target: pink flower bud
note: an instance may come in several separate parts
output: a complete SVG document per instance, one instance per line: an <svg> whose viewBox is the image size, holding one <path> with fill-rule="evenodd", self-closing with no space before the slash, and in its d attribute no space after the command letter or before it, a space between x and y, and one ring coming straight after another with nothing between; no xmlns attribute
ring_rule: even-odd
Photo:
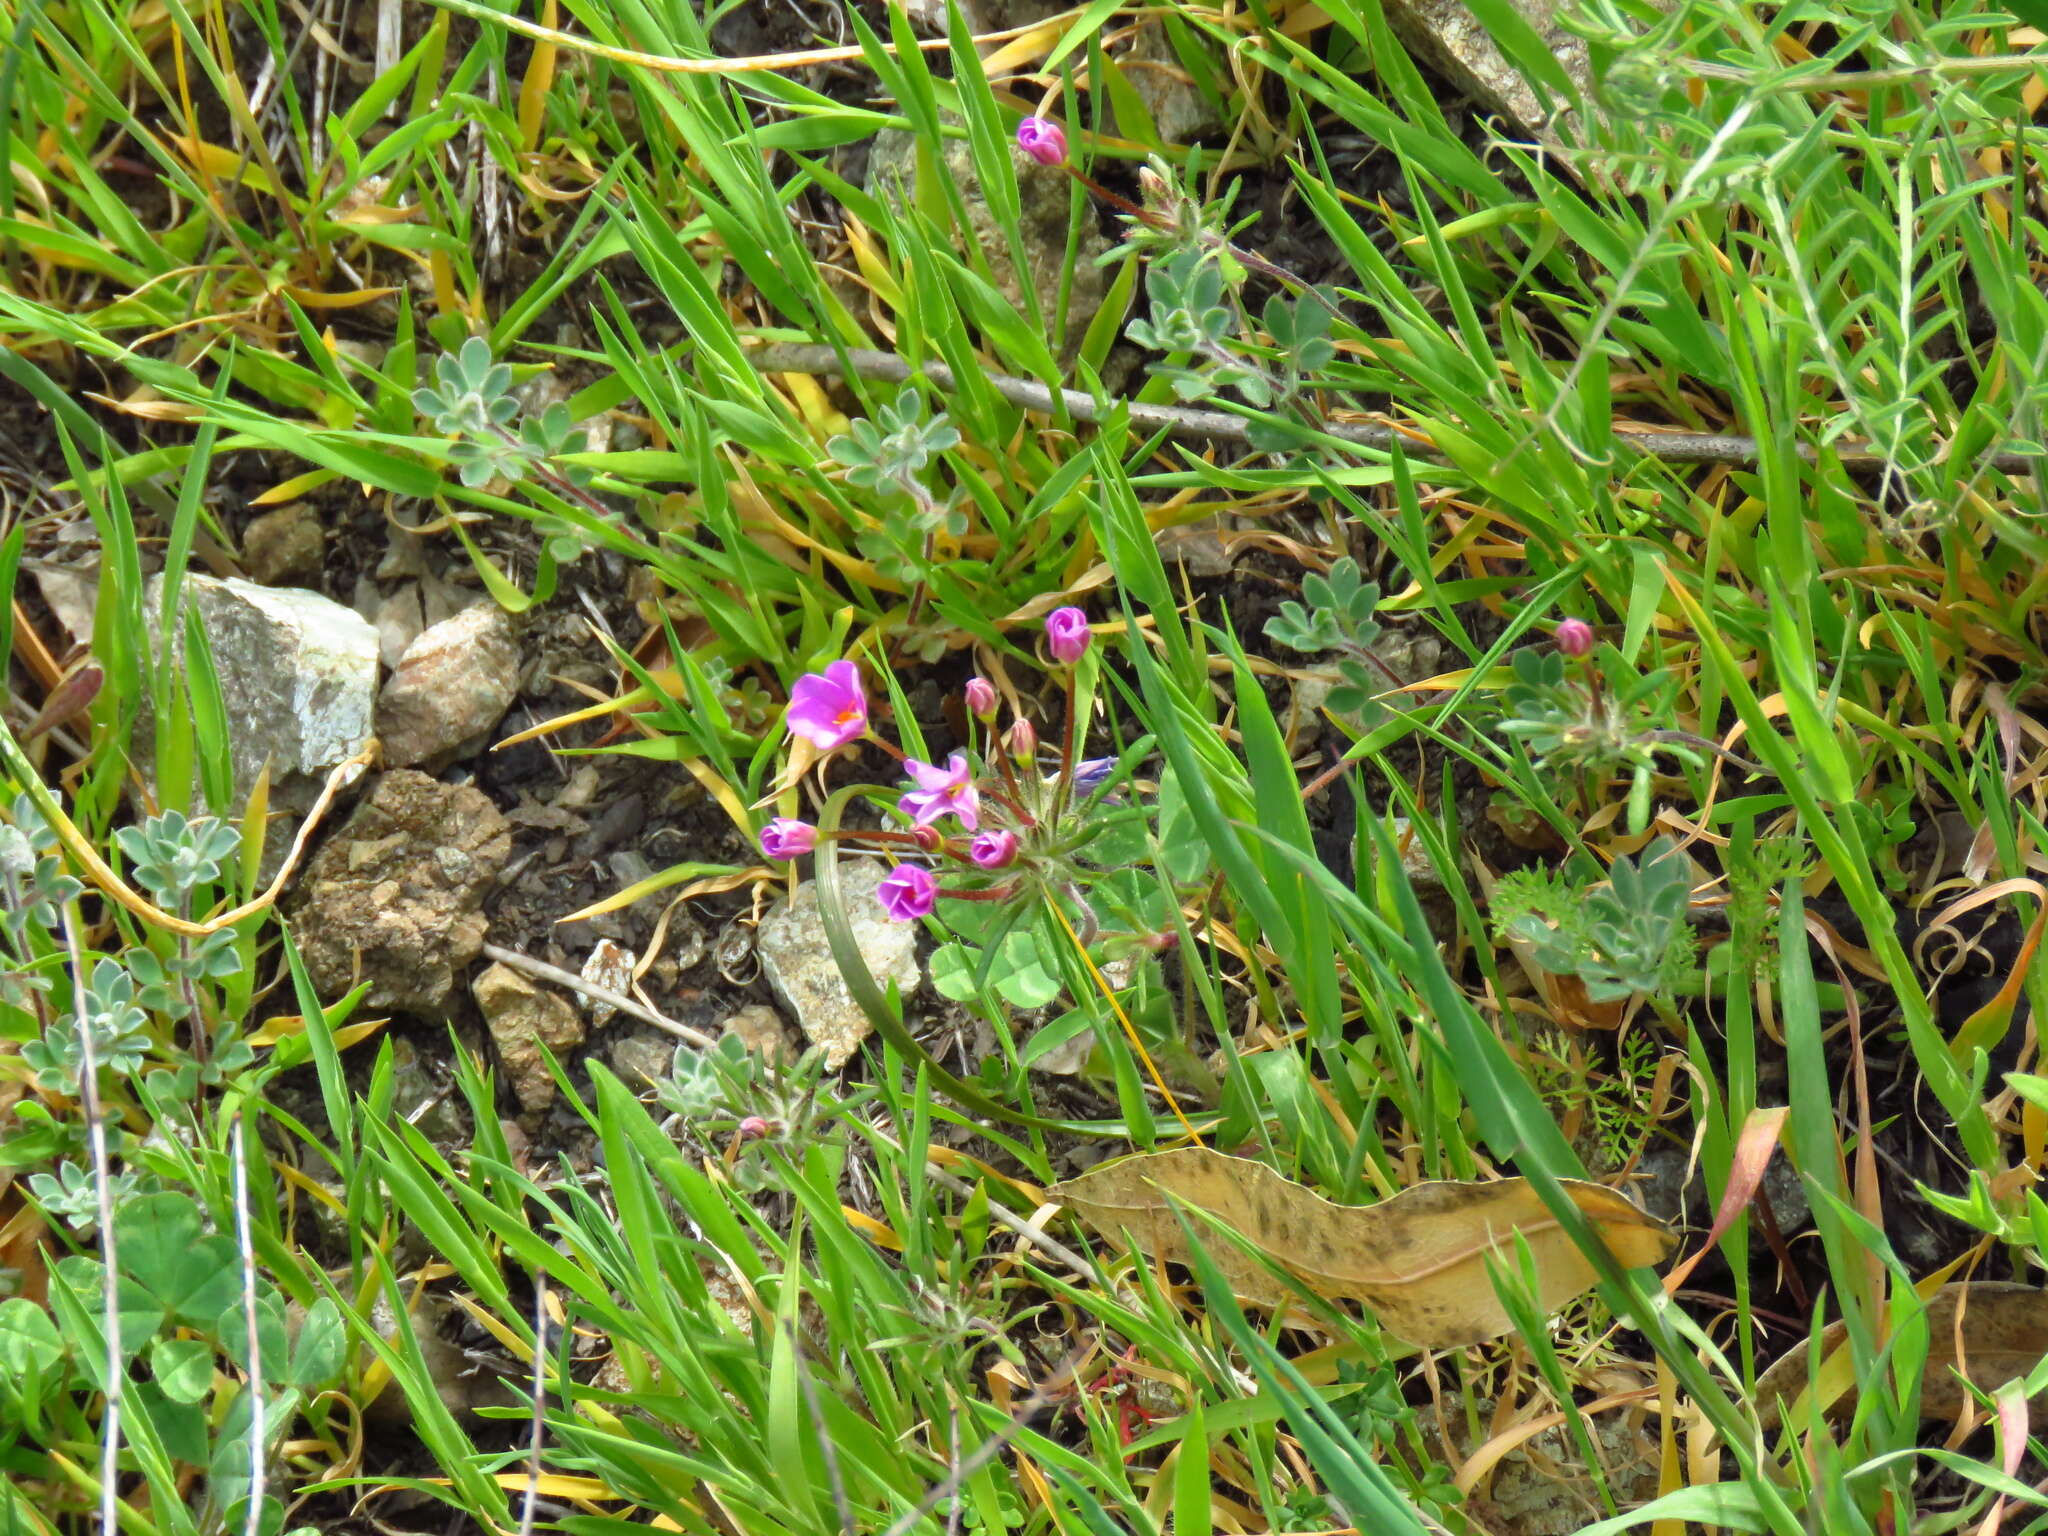
<svg viewBox="0 0 2048 1536"><path fill-rule="evenodd" d="M772 820L763 829L760 835L760 848L765 857L776 861L791 861L812 851L816 842L817 832L815 827L800 820L785 817Z"/></svg>
<svg viewBox="0 0 2048 1536"><path fill-rule="evenodd" d="M1027 719L1018 718L1007 732L1007 745L1012 756L1017 762L1028 765L1035 763L1038 749L1038 741L1035 730Z"/></svg>
<svg viewBox="0 0 2048 1536"><path fill-rule="evenodd" d="M762 1139L768 1136L773 1129L769 1121L759 1115L750 1115L740 1121L737 1128L738 1136L744 1140Z"/></svg>
<svg viewBox="0 0 2048 1536"><path fill-rule="evenodd" d="M1554 637L1558 651L1567 658L1579 658L1590 652L1595 642L1594 630L1587 622L1576 618L1568 618L1558 624Z"/></svg>
<svg viewBox="0 0 2048 1536"><path fill-rule="evenodd" d="M979 867L990 870L1001 869L1014 861L1018 854L1019 840L1015 832L1005 829L982 831L972 840L968 856Z"/></svg>
<svg viewBox="0 0 2048 1536"><path fill-rule="evenodd" d="M920 849L926 852L935 852L943 845L944 836L935 825L927 823L914 826L910 834Z"/></svg>
<svg viewBox="0 0 2048 1536"><path fill-rule="evenodd" d="M998 699L993 685L985 678L976 676L969 679L964 688L965 702L970 712L976 717L984 721L992 719L997 709Z"/></svg>
<svg viewBox="0 0 2048 1536"><path fill-rule="evenodd" d="M1052 167L1062 164L1067 157L1067 143L1065 133L1058 123L1046 118L1034 116L1023 119L1019 124L1016 134L1017 145L1027 156L1041 166Z"/></svg>
<svg viewBox="0 0 2048 1536"><path fill-rule="evenodd" d="M1068 606L1056 610L1046 617L1045 626L1048 648L1055 661L1064 664L1071 664L1079 660L1089 647L1092 635L1085 613L1078 607Z"/></svg>

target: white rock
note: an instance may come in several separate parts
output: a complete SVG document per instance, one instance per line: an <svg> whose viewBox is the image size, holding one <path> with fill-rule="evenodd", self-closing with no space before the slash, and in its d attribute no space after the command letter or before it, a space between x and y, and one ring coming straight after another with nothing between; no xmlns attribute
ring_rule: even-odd
<svg viewBox="0 0 2048 1536"><path fill-rule="evenodd" d="M182 586L183 598L204 627L226 706L238 802L247 792L267 759L275 782L301 776L316 780L336 764L362 750L370 739L377 681L378 639L375 629L350 609L307 589L272 589L238 578L218 579L188 572ZM159 629L162 577L152 579L145 602L153 644L162 645ZM174 640L174 654L183 659L183 633Z"/></svg>
<svg viewBox="0 0 2048 1536"><path fill-rule="evenodd" d="M872 1030L868 1019L847 989L833 958L819 910L815 882L806 881L760 923L755 943L764 974L809 1041L824 1048L827 1070L841 1068ZM885 872L878 862L863 860L842 863L840 883L854 940L878 986L885 989L892 980L906 999L919 987L923 976L916 955L917 925L893 922L885 916L874 894Z"/></svg>

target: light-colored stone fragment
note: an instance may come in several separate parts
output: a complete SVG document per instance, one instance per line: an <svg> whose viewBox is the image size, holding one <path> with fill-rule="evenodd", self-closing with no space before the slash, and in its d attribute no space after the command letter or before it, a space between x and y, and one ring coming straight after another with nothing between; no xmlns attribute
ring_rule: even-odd
<svg viewBox="0 0 2048 1536"><path fill-rule="evenodd" d="M443 763L481 745L485 735L503 716L517 693L519 654L509 617L494 604L480 604L424 630L407 648L377 703L376 726L386 761L394 766Z"/></svg>
<svg viewBox="0 0 2048 1536"><path fill-rule="evenodd" d="M325 534L320 520L310 505L300 501L253 518L244 534L242 564L252 580L266 586L301 586L319 575L322 567Z"/></svg>
<svg viewBox="0 0 2048 1536"><path fill-rule="evenodd" d="M665 1036L634 1034L616 1041L611 1048L611 1063L614 1071L627 1086L639 1091L648 1083L662 1081L670 1076L677 1050L677 1042Z"/></svg>
<svg viewBox="0 0 2048 1536"><path fill-rule="evenodd" d="M558 1056L583 1041L585 1031L581 1017L570 1003L503 963L494 963L472 982L472 995L490 1030L509 1084L524 1111L542 1110L552 1103L558 1090L541 1052L542 1044Z"/></svg>
<svg viewBox="0 0 2048 1536"><path fill-rule="evenodd" d="M816 882L806 881L760 923L756 947L765 976L810 1042L823 1048L827 1070L841 1068L872 1030L869 1020L846 988L831 952L818 906ZM865 860L842 863L840 881L853 938L878 986L885 988L893 981L905 999L921 984L922 972L915 955L917 926L889 921L874 894L885 872L878 862Z"/></svg>
<svg viewBox="0 0 2048 1536"><path fill-rule="evenodd" d="M780 1015L772 1008L762 1005L750 1005L726 1019L721 1028L722 1035L737 1038L745 1048L771 1066L786 1065L794 1062L799 1053L793 1048Z"/></svg>
<svg viewBox="0 0 2048 1536"><path fill-rule="evenodd" d="M237 578L219 579L188 572L182 585L184 599L203 624L226 708L238 805L268 759L274 784L285 790L293 777L316 781L335 765L362 750L371 736L379 648L375 630L353 611L311 590L270 588ZM164 643L159 627L163 578L151 580L144 604L154 646ZM173 639L173 656L183 660L183 633Z"/></svg>
<svg viewBox="0 0 2048 1536"><path fill-rule="evenodd" d="M1512 131L1555 146L1576 138L1567 103L1555 103L1549 111L1520 71L1510 63L1486 27L1461 0L1386 0L1385 12L1388 22L1409 48L1485 110L1503 116ZM1557 24L1557 0L1511 0L1516 9L1544 41L1579 91L1585 94L1591 85L1586 42Z"/></svg>
<svg viewBox="0 0 2048 1536"><path fill-rule="evenodd" d="M579 973L584 981L622 995L628 994L632 986L635 963L634 954L612 938L599 938ZM588 1003L592 1024L601 1028L617 1012L613 1005L593 1000Z"/></svg>

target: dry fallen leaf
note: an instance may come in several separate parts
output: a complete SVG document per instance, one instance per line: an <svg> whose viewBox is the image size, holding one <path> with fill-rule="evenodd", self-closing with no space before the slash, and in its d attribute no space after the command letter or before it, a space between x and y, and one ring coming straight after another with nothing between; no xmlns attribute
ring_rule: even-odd
<svg viewBox="0 0 2048 1536"><path fill-rule="evenodd" d="M1955 1419L1974 1398L1965 1390L1964 1379L1988 1395L2010 1381L2026 1378L2048 1354L2048 1290L2006 1282L1973 1281L1944 1284L1925 1301L1930 1343L1921 1388L1920 1412L1929 1419ZM1759 1420L1766 1433L1777 1426L1788 1407L1794 1424L1805 1422L1809 1350L1796 1348L1772 1364L1758 1380L1756 1391ZM1853 1364L1845 1347L1846 1326L1838 1321L1822 1331L1819 1385L1823 1407L1831 1410L1854 1385Z"/></svg>
<svg viewBox="0 0 2048 1536"><path fill-rule="evenodd" d="M1169 1195L1220 1220L1322 1297L1360 1300L1392 1334L1423 1347L1444 1348L1492 1339L1512 1330L1486 1269L1489 1253L1515 1263L1514 1234L1523 1236L1535 1260L1539 1305L1546 1315L1595 1283L1595 1271L1526 1180L1423 1183L1371 1207L1339 1206L1259 1163L1198 1147L1129 1157L1102 1165L1049 1191L1114 1242L1130 1240L1146 1255L1188 1263L1185 1237ZM1624 1268L1655 1264L1669 1256L1676 1240L1667 1228L1603 1185L1564 1180L1565 1188ZM1284 1304L1289 1294L1263 1264L1220 1237L1203 1245L1241 1299L1269 1308Z"/></svg>

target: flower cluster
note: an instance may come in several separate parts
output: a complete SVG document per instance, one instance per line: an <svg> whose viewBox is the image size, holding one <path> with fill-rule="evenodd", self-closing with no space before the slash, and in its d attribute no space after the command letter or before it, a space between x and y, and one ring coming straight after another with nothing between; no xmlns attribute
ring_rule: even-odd
<svg viewBox="0 0 2048 1536"><path fill-rule="evenodd" d="M858 668L851 660L837 660L818 673L804 675L793 686L784 722L790 733L826 753L865 739L898 759L909 782L894 804L904 826L837 836L887 848L900 859L877 888L878 901L892 921L914 921L931 913L941 894L973 900L999 899L1017 888L1013 885L944 890L927 864L912 855L941 854L965 870L987 874L1021 870L1059 846L1058 824L1067 810L1083 804L1099 790L1115 765L1115 759L1074 760L1071 725L1057 774L1042 781L1037 772L1038 736L1028 720L1017 718L1000 738L1003 751L952 751L941 765L906 755L871 731L869 705ZM1046 653L1055 665L1069 669L1086 654L1094 638L1087 617L1077 606L1055 609L1044 622ZM759 834L761 853L770 860L789 862L813 851L821 833L810 823L784 815L769 821ZM967 711L976 721L992 726L1000 701L991 682L976 676L962 690Z"/></svg>

